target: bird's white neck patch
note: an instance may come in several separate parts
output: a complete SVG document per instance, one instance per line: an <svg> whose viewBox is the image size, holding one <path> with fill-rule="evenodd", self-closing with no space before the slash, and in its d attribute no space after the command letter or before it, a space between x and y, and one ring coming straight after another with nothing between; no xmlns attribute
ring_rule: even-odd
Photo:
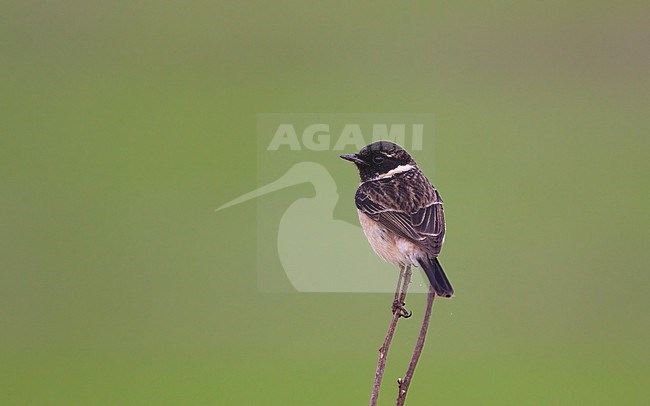
<svg viewBox="0 0 650 406"><path fill-rule="evenodd" d="M373 179L380 179L389 178L395 175L396 174L405 172L414 169L414 166L410 165L406 164L408 165L400 165L384 174L381 174L375 178Z"/></svg>

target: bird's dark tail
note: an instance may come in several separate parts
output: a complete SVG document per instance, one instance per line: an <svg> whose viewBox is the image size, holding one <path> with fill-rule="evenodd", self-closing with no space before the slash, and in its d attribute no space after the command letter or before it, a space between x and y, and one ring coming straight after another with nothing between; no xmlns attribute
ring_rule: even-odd
<svg viewBox="0 0 650 406"><path fill-rule="evenodd" d="M453 297L454 291L441 266L437 258L432 256L428 256L417 261L422 269L423 269L435 291L438 296L450 298L449 297Z"/></svg>

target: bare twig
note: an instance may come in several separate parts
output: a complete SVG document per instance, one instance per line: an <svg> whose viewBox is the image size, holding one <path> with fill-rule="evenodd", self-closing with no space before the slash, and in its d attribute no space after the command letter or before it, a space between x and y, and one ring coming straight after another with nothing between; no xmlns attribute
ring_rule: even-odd
<svg viewBox="0 0 650 406"><path fill-rule="evenodd" d="M386 363L387 354L393 337L398 320L404 315L403 309L395 306L395 302L398 304L403 304L405 300L407 292L411 279L411 271L410 266L404 267L406 268L401 269L395 294L395 299L393 307L393 315L383 344L379 350L379 355L372 392L370 400L370 406L376 406L378 399L380 387Z"/></svg>
<svg viewBox="0 0 650 406"><path fill-rule="evenodd" d="M403 378L398 379L398 396L396 400L396 406L403 406L406 399L406 396L415 370L423 348L429 324L433 304L435 297L435 292L430 285L427 300L427 305L420 333L408 368L406 374Z"/></svg>

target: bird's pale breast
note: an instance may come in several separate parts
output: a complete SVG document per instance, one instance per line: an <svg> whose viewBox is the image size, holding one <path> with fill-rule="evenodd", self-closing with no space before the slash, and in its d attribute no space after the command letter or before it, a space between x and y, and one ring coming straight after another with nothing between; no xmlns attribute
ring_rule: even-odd
<svg viewBox="0 0 650 406"><path fill-rule="evenodd" d="M361 226L372 248L377 255L385 261L400 266L411 265L417 265L416 256L418 249L413 243L403 238L388 230L383 226L359 210L358 213Z"/></svg>

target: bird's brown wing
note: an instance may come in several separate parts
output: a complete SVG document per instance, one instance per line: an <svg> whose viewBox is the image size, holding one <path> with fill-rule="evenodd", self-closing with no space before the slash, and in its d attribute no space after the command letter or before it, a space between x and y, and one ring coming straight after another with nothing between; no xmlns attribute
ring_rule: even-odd
<svg viewBox="0 0 650 406"><path fill-rule="evenodd" d="M415 173L406 173L390 178L365 182L359 187L355 196L355 203L359 210L391 231L426 249L430 254L437 255L440 251L444 236L445 228L442 199L437 191L420 171L412 171Z"/></svg>

